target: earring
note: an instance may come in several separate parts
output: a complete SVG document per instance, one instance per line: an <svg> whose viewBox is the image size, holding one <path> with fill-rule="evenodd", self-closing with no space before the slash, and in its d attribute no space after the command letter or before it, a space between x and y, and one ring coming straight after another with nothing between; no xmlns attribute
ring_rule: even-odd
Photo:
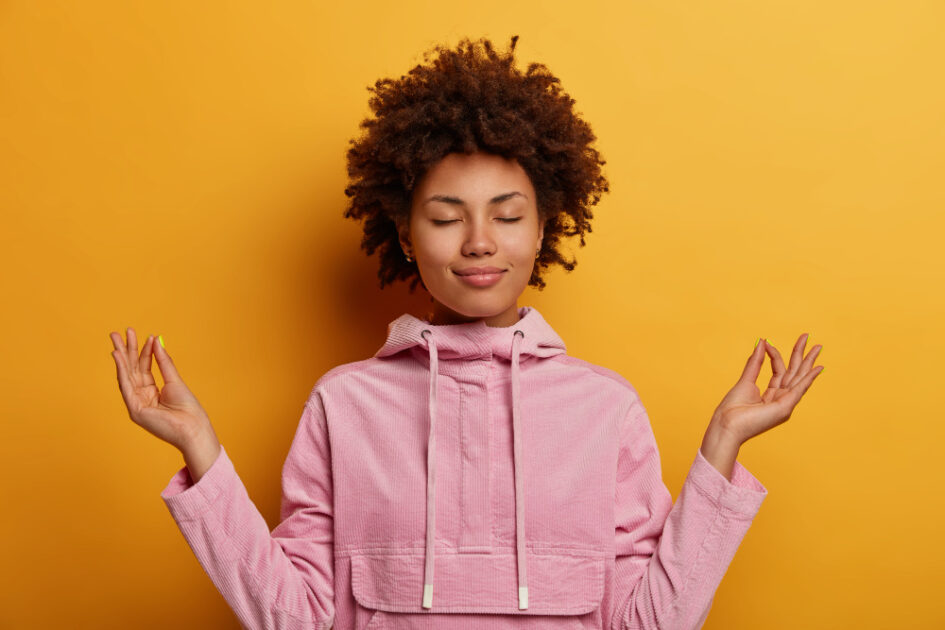
<svg viewBox="0 0 945 630"><path fill-rule="evenodd" d="M409 254L405 253L405 257L407 262L411 262L412 259L411 258Z"/></svg>

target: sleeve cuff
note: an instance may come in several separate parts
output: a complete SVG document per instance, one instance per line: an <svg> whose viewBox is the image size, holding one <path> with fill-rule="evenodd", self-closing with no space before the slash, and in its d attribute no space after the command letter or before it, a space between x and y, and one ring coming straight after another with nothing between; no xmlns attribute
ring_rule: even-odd
<svg viewBox="0 0 945 630"><path fill-rule="evenodd" d="M193 483L186 465L174 475L161 493L162 498L176 520L194 520L211 507L224 488L237 474L222 444L217 458L197 483Z"/></svg>
<svg viewBox="0 0 945 630"><path fill-rule="evenodd" d="M713 466L705 458L700 449L697 449L695 460L688 475L693 482L708 499L718 505L748 518L754 517L768 493L767 489L744 467L738 461L734 463L731 482L727 479Z"/></svg>

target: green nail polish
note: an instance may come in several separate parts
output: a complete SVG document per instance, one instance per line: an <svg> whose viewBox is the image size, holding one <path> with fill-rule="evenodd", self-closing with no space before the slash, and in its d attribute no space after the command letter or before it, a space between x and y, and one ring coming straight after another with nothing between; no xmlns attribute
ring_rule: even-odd
<svg viewBox="0 0 945 630"><path fill-rule="evenodd" d="M755 349L760 341L760 336L757 341L756 339L756 344L754 345Z"/></svg>
<svg viewBox="0 0 945 630"><path fill-rule="evenodd" d="M161 335L159 335L158 338L160 343L162 347L166 347L165 346L163 339Z"/></svg>

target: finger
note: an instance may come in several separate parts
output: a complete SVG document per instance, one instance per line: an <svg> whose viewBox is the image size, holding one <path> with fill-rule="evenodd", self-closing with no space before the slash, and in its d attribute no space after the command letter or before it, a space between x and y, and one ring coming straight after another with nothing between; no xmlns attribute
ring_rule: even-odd
<svg viewBox="0 0 945 630"><path fill-rule="evenodd" d="M116 364L117 376L120 391L125 404L129 411L129 415L136 407L134 393L134 387L127 369L124 353L124 348L115 350L111 354Z"/></svg>
<svg viewBox="0 0 945 630"><path fill-rule="evenodd" d="M133 328L129 327L127 329L127 349L129 360L129 366L134 366L138 355L137 340L135 332Z"/></svg>
<svg viewBox="0 0 945 630"><path fill-rule="evenodd" d="M825 366L819 366L816 368L809 371L798 381L796 385L792 387L789 394L792 400L791 409L798 404L800 400L810 387L814 380L823 370Z"/></svg>
<svg viewBox="0 0 945 630"><path fill-rule="evenodd" d="M172 360L164 347L161 343L153 344L155 353L155 357L163 379L165 384L172 383L180 383L182 381Z"/></svg>
<svg viewBox="0 0 945 630"><path fill-rule="evenodd" d="M121 352L124 352L125 346L121 336L119 332L112 331L109 335L115 349Z"/></svg>
<svg viewBox="0 0 945 630"><path fill-rule="evenodd" d="M804 356L804 353L809 333L805 333L800 335L794 346L786 374L782 383L789 384L795 381L795 377L800 373L802 373L801 368Z"/></svg>
<svg viewBox="0 0 945 630"><path fill-rule="evenodd" d="M141 376L142 384L150 385L155 383L151 369L152 363L151 361L153 348L154 336L150 335L145 342L142 348L140 357L138 359L138 370Z"/></svg>
<svg viewBox="0 0 945 630"><path fill-rule="evenodd" d="M762 365L764 361L764 343L763 341L756 344L754 350L748 359L738 382L750 382L752 385L756 383Z"/></svg>
<svg viewBox="0 0 945 630"><path fill-rule="evenodd" d="M116 366L119 371L125 371L127 376L127 369L125 361L126 358L125 353L125 347L124 342L121 338L120 334L112 332L111 335L112 340L115 350L113 350L112 355L116 360Z"/></svg>
<svg viewBox="0 0 945 630"><path fill-rule="evenodd" d="M786 370L779 351L765 339L766 352L770 356L772 372L772 376L768 383L768 387L762 396L762 400L768 402L774 397L779 389L783 387L782 382Z"/></svg>
<svg viewBox="0 0 945 630"><path fill-rule="evenodd" d="M125 372L125 376L133 383L135 379L134 360L134 354L130 360L129 358L128 343L122 338L120 333L113 331L110 334L114 347L121 355L121 364ZM126 331L132 330L129 327Z"/></svg>
<svg viewBox="0 0 945 630"><path fill-rule="evenodd" d="M814 366L813 365L819 355L822 348L821 343L813 347L805 358L798 372L790 384L790 388L794 386L796 382L800 381Z"/></svg>

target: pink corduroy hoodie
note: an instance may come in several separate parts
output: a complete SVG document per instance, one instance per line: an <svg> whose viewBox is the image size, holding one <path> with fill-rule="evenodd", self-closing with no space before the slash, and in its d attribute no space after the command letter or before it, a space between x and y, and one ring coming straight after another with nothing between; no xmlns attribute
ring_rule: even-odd
<svg viewBox="0 0 945 630"><path fill-rule="evenodd" d="M492 328L481 322L436 326L405 313L389 325L386 344L371 358L335 367L317 380L306 402L282 472L281 521L272 531L249 497L225 450L195 485L184 467L174 475L161 495L193 553L245 628L414 629L534 628L561 629L699 628L705 623L716 589L768 491L737 461L729 481L698 450L675 505L661 477L660 457L648 416L634 387L616 372L567 355L562 341L534 307L521 307L516 325Z"/></svg>

